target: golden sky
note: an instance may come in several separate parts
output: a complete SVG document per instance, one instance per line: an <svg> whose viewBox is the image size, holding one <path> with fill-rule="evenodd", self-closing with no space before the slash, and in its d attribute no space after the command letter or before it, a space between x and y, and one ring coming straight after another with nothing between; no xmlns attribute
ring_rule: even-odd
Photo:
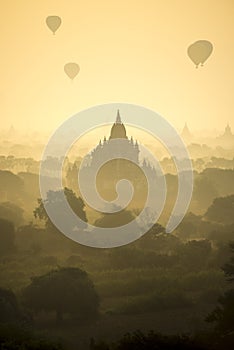
<svg viewBox="0 0 234 350"><path fill-rule="evenodd" d="M227 121L234 128L234 0L217 1L213 0L119 0L59 0L9 0L1 2L0 23L0 50L1 54L0 77L0 104L1 128L8 128L11 124L20 129L53 130L67 118L83 109L99 104L111 102L127 102L141 105L153 109L166 118L179 129L187 122L191 129L222 129ZM195 41L205 39L213 43L214 51L203 68L196 69L187 55L187 47ZM62 25L54 37L45 24L45 18L50 15L59 15L62 19ZM80 73L72 83L63 71L64 63L75 61L80 65Z"/></svg>

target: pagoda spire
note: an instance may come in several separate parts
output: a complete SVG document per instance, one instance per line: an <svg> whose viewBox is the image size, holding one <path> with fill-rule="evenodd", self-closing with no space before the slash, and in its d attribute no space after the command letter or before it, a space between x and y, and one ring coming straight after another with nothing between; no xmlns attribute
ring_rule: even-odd
<svg viewBox="0 0 234 350"><path fill-rule="evenodd" d="M228 122L227 125L226 125L224 134L227 135L232 135L231 127L230 126Z"/></svg>
<svg viewBox="0 0 234 350"><path fill-rule="evenodd" d="M117 113L116 120L116 124L121 124L122 123L119 110L118 108Z"/></svg>

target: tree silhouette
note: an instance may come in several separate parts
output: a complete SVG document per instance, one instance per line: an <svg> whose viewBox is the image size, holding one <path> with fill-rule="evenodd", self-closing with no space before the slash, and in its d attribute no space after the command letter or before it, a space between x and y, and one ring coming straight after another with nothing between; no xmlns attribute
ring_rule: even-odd
<svg viewBox="0 0 234 350"><path fill-rule="evenodd" d="M13 223L9 221L4 219L0 219L0 255L9 253L14 247L15 231Z"/></svg>
<svg viewBox="0 0 234 350"><path fill-rule="evenodd" d="M146 349L155 350L200 350L205 349L204 345L198 342L199 341L188 336L182 335L164 335L151 331L147 334L145 334L140 331L137 331L133 333L128 333L121 338L121 339L110 346L104 342L97 342L92 338L90 342L90 350L148 350Z"/></svg>
<svg viewBox="0 0 234 350"><path fill-rule="evenodd" d="M61 350L64 348L60 342L52 340L48 338L43 335L39 334L32 329L19 324L0 324L0 349L9 350L43 350Z"/></svg>
<svg viewBox="0 0 234 350"><path fill-rule="evenodd" d="M23 209L13 203L9 202L4 202L0 204L0 218L6 219L11 221L14 222L15 225L18 226L23 223Z"/></svg>
<svg viewBox="0 0 234 350"><path fill-rule="evenodd" d="M224 265L223 270L224 271L228 281L233 282L234 280L234 242L230 243L230 249L233 254L233 256L231 256L230 262Z"/></svg>
<svg viewBox="0 0 234 350"><path fill-rule="evenodd" d="M5 197L5 200L14 202L19 200L20 195L22 194L23 188L23 183L22 179L18 176L9 171L4 171L0 170L0 190L1 196Z"/></svg>
<svg viewBox="0 0 234 350"><path fill-rule="evenodd" d="M18 303L16 297L12 291L6 289L0 288L0 322L2 323L16 321L19 319L20 312L19 311Z"/></svg>
<svg viewBox="0 0 234 350"><path fill-rule="evenodd" d="M234 332L234 289L230 289L223 295L218 299L219 304L212 313L205 319L209 322L216 322L216 330L222 333L226 334ZM234 254L231 258L230 262L223 266L223 270L229 282L234 282ZM231 243L230 246L232 252L234 253L234 243Z"/></svg>
<svg viewBox="0 0 234 350"><path fill-rule="evenodd" d="M193 200L199 203L199 207L203 209L206 209L219 194L217 188L204 173L202 173L195 179L193 196Z"/></svg>
<svg viewBox="0 0 234 350"><path fill-rule="evenodd" d="M125 225L130 222L134 219L134 216L131 211L127 210L121 210L121 211L114 213L109 213L103 214L101 218L98 218L95 222L95 226L100 227L108 228L121 226Z"/></svg>
<svg viewBox="0 0 234 350"><path fill-rule="evenodd" d="M63 191L48 191L46 200L38 199L38 206L33 212L35 217L45 221L46 228L50 230L57 230L53 224L48 216L45 207L53 207L53 209L58 215L63 214L61 203L62 203L63 197L62 198ZM85 206L83 200L79 197L78 199L75 194L71 189L65 188L64 193L69 204L71 208L74 212L84 223L79 226L82 230L86 227L87 217L84 208Z"/></svg>
<svg viewBox="0 0 234 350"><path fill-rule="evenodd" d="M215 199L212 204L208 209L205 215L205 218L212 221L224 224L230 224L234 223L234 218L233 214L234 210L234 195L229 195L231 196L224 197L220 197Z"/></svg>
<svg viewBox="0 0 234 350"><path fill-rule="evenodd" d="M86 272L78 268L70 268L61 268L50 272L41 276L32 278L31 284L23 290L23 298L25 305L35 312L38 312L43 310L47 312L55 310L57 322L62 322L64 314L69 314L77 317L78 318L91 319L96 317L98 313L99 300L93 284Z"/></svg>

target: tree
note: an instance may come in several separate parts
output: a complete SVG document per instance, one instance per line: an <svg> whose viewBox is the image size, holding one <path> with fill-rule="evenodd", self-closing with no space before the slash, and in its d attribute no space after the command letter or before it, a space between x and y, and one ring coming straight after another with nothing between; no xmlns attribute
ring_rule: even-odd
<svg viewBox="0 0 234 350"><path fill-rule="evenodd" d="M204 175L204 173L202 173L195 179L193 195L193 200L197 202L201 211L201 212L205 211L212 202L219 194L214 184L210 181L209 177Z"/></svg>
<svg viewBox="0 0 234 350"><path fill-rule="evenodd" d="M62 322L64 314L74 315L78 318L91 319L96 317L98 313L99 299L92 282L89 278L86 272L78 268L70 268L62 268L55 270L53 270L46 274L38 277L33 277L31 283L23 292L23 299L26 306L35 312L44 311L48 312L51 311L55 311L57 322Z"/></svg>
<svg viewBox="0 0 234 350"><path fill-rule="evenodd" d="M145 249L149 249L151 250L156 248L158 243L158 238L165 235L165 228L159 224L157 223L155 223L148 231L148 232L143 235L136 243L135 241L135 245L140 247L141 248Z"/></svg>
<svg viewBox="0 0 234 350"><path fill-rule="evenodd" d="M13 203L9 202L4 202L0 204L0 218L6 219L11 221L17 226L19 226L23 221L23 209Z"/></svg>
<svg viewBox="0 0 234 350"><path fill-rule="evenodd" d="M229 195L231 196L224 197L220 197L215 199L212 204L208 209L205 215L205 218L212 221L224 224L230 224L234 223L234 218L233 214L234 210L234 195Z"/></svg>
<svg viewBox="0 0 234 350"><path fill-rule="evenodd" d="M127 210L121 210L121 211L113 213L107 213L102 215L102 217L96 220L94 225L98 227L111 228L125 225L132 221L135 218L131 211Z"/></svg>
<svg viewBox="0 0 234 350"><path fill-rule="evenodd" d="M20 315L18 304L15 294L11 291L3 288L0 288L0 323L10 322L18 320Z"/></svg>
<svg viewBox="0 0 234 350"><path fill-rule="evenodd" d="M18 176L9 171L4 171L0 170L0 189L1 197L5 198L6 201L9 201L14 202L19 201L21 194L22 196L23 190L23 183L22 179Z"/></svg>
<svg viewBox="0 0 234 350"><path fill-rule="evenodd" d="M52 340L38 333L33 331L32 327L26 327L20 324L0 324L0 349L9 350L61 350L64 348L60 342Z"/></svg>
<svg viewBox="0 0 234 350"><path fill-rule="evenodd" d="M151 331L147 334L145 334L140 331L137 331L133 333L129 333L125 334L122 338L115 342L112 346L104 342L97 342L92 338L90 342L90 350L108 350L112 349L117 350L144 350L148 349L153 350L165 349L176 350L201 350L208 349L202 343L202 342L194 338L184 335L164 335Z"/></svg>
<svg viewBox="0 0 234 350"><path fill-rule="evenodd" d="M216 330L222 333L226 334L234 332L234 289L229 289L225 294L221 296L218 300L219 305L215 309L207 318L207 322L216 322ZM232 256L229 264L224 265L223 270L229 282L234 282L234 256ZM234 253L234 243L231 243L230 246L232 252Z"/></svg>
<svg viewBox="0 0 234 350"><path fill-rule="evenodd" d="M47 229L55 229L55 227L48 216L45 208L48 207L53 206L54 210L59 214L57 215L63 214L62 212L61 203L63 199L62 195L64 191L48 191L46 200L38 199L38 206L33 212L36 219L44 220ZM85 205L81 197L77 198L75 194L71 189L65 188L64 193L71 208L74 212L84 223L84 224L78 227L85 229L87 220L86 214L84 209Z"/></svg>
<svg viewBox="0 0 234 350"><path fill-rule="evenodd" d="M233 254L233 255L230 260L230 262L224 265L223 270L226 276L228 281L233 282L234 280L234 242L230 243L230 249Z"/></svg>
<svg viewBox="0 0 234 350"><path fill-rule="evenodd" d="M234 331L234 289L230 289L232 290L229 290L222 296L218 299L219 304L212 313L208 316L206 320L209 322L215 322L216 324L216 330L222 333L226 334Z"/></svg>
<svg viewBox="0 0 234 350"><path fill-rule="evenodd" d="M196 215L191 212L187 213L189 214L186 214L182 221L179 225L176 230L179 237L183 240L188 240L192 238L196 238L198 237L199 227L200 227L202 218L201 217Z"/></svg>
<svg viewBox="0 0 234 350"><path fill-rule="evenodd" d="M14 247L15 231L13 223L9 221L4 219L0 219L0 255L3 254L5 254L11 251Z"/></svg>
<svg viewBox="0 0 234 350"><path fill-rule="evenodd" d="M178 250L179 257L182 265L187 266L185 267L193 271L198 269L199 270L202 268L206 267L209 258L212 251L211 242L205 239L203 240L193 240L189 241L185 244L181 245L181 246Z"/></svg>

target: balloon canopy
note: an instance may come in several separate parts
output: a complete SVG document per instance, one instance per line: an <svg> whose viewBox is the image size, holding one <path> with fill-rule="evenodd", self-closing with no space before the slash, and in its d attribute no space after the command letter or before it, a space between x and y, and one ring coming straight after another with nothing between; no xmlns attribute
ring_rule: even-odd
<svg viewBox="0 0 234 350"><path fill-rule="evenodd" d="M53 33L54 34L61 25L62 21L60 17L58 16L48 16L46 19L46 23L48 27Z"/></svg>
<svg viewBox="0 0 234 350"><path fill-rule="evenodd" d="M64 70L68 77L72 80L76 77L80 70L80 68L78 64L73 62L70 62L66 64L65 63Z"/></svg>
<svg viewBox="0 0 234 350"><path fill-rule="evenodd" d="M212 43L206 40L200 40L193 43L193 44L189 46L187 52L189 57L196 66L197 69L199 65L200 63L202 67L204 63L208 58L211 54L213 50L213 46Z"/></svg>

